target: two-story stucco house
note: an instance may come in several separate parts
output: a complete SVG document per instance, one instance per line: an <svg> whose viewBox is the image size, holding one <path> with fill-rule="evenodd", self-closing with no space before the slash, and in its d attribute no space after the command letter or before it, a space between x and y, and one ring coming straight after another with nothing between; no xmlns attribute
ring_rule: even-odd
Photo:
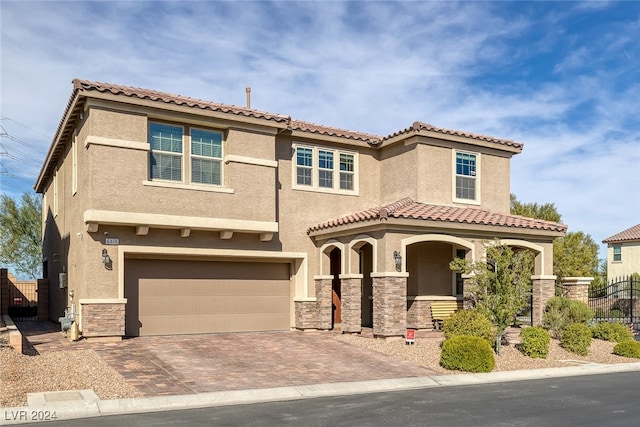
<svg viewBox="0 0 640 427"><path fill-rule="evenodd" d="M640 273L640 224L637 224L603 240L607 245L607 280L610 281L636 273Z"/></svg>
<svg viewBox="0 0 640 427"><path fill-rule="evenodd" d="M363 326L373 328L375 336L401 336L407 328L432 328L431 302L463 300L465 279L449 270L449 262L457 256L477 261L483 257L482 241L497 238L510 246L532 250L537 255L533 280L534 322L539 323L543 304L554 292L552 241L566 232L565 225L510 215L510 159L524 148L519 142L435 127L419 122L384 137L297 121L291 117L149 90L74 79L72 93L34 189L43 194L44 270L51 283L51 319L61 317L66 307L73 307L82 336L90 338L239 331L330 329L339 324L343 332L359 332Z"/></svg>

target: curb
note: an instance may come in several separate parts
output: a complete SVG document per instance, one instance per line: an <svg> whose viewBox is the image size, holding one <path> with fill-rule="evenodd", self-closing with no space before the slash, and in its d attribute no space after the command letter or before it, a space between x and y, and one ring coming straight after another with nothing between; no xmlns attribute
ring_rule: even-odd
<svg viewBox="0 0 640 427"><path fill-rule="evenodd" d="M586 364L578 366L530 370L494 372L490 373L428 376L354 382L347 382L311 385L216 392L196 394L108 400L92 400L90 391L79 391L74 393L83 394L86 400L48 402L43 396L68 392L33 393L29 395L29 400L35 404L25 407L1 408L0 425L13 425L33 422L85 418L132 413L154 412L281 401L405 390L431 388L475 385L493 383L614 373L640 371L640 362L621 364Z"/></svg>

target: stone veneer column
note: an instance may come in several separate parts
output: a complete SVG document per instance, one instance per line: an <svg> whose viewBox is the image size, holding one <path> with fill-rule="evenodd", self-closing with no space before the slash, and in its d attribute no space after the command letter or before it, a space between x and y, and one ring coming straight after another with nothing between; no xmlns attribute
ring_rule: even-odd
<svg viewBox="0 0 640 427"><path fill-rule="evenodd" d="M324 276L314 276L315 283L316 299L316 314L317 328L323 330L328 330L332 328L332 284L333 276L328 275Z"/></svg>
<svg viewBox="0 0 640 427"><path fill-rule="evenodd" d="M362 275L358 274L344 274L339 276L341 283L341 329L343 333L360 333L362 329L362 315L361 311L362 297Z"/></svg>
<svg viewBox="0 0 640 427"><path fill-rule="evenodd" d="M407 328L418 329L424 329L431 328L430 302L426 300L409 297L407 313Z"/></svg>
<svg viewBox="0 0 640 427"><path fill-rule="evenodd" d="M556 276L551 275L549 276L532 276L532 322L533 326L542 326L542 318L547 301L555 295L555 284Z"/></svg>
<svg viewBox="0 0 640 427"><path fill-rule="evenodd" d="M588 305L589 299L588 295L589 285L595 279L592 277L567 277L560 280L567 293L566 297L570 299L580 301Z"/></svg>
<svg viewBox="0 0 640 427"><path fill-rule="evenodd" d="M403 336L406 332L407 320L407 281L408 273L402 273L393 274L385 273L372 273L373 289L373 334L377 337Z"/></svg>
<svg viewBox="0 0 640 427"><path fill-rule="evenodd" d="M318 322L317 309L317 302L316 298L300 298L294 300L295 314L295 327L300 330L309 329L317 329Z"/></svg>
<svg viewBox="0 0 640 427"><path fill-rule="evenodd" d="M102 300L97 299L93 300L80 300L80 311L82 322L82 337L90 339L97 339L120 340L125 334L125 312L126 300L118 299L106 299Z"/></svg>

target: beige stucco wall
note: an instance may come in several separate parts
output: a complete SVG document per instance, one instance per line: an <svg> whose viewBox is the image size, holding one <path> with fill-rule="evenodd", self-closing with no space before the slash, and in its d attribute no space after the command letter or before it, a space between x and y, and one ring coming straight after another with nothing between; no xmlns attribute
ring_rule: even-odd
<svg viewBox="0 0 640 427"><path fill-rule="evenodd" d="M454 249L450 244L441 242L425 242L412 245L407 248L407 268L411 273L408 279L408 295L452 295L453 291L453 280L454 276L452 272L448 267L449 262L453 259L454 253Z"/></svg>
<svg viewBox="0 0 640 427"><path fill-rule="evenodd" d="M408 143L396 143L382 149L381 160L381 176L380 189L382 203L389 203L408 196L422 203L432 204L466 206L471 205L498 212L509 213L510 207L510 155L484 147L473 147L465 144L444 142L439 140L415 138ZM455 199L454 175L455 151L475 153L478 157L479 171L477 182L478 200L466 203Z"/></svg>
<svg viewBox="0 0 640 427"><path fill-rule="evenodd" d="M313 275L328 274L328 266L325 265L323 270L319 269L321 257L314 241L305 233L310 226L332 219L377 206L379 202L379 164L373 150L366 147L356 148L352 146L323 144L324 146L337 149L359 150L358 159L359 178L357 194L335 194L292 188L295 179L292 161L292 144L318 145L318 142L284 136L280 136L277 140L276 155L278 159L278 220L280 232L279 236L283 250L296 252L300 251L309 253L309 283L313 284ZM314 290L310 289L310 294L314 295Z"/></svg>
<svg viewBox="0 0 640 427"><path fill-rule="evenodd" d="M303 268L299 257L291 260L294 272L298 274L295 297L314 297L314 276L330 274L328 260L321 248L339 247L343 254L342 274L359 274L359 265L355 251L348 249L354 239L369 238L375 243L372 253L374 272L396 274L393 251L403 251L403 240L426 232L418 227L400 232L380 228L346 233L338 238L311 238L305 232L310 226L407 197L426 203L452 205L454 148L480 153L480 196L482 208L504 212L509 210L509 156L487 148L471 148L457 142L432 144L426 138L415 139L409 144L395 143L381 149L369 147L366 143L344 140L294 137L265 123L248 125L176 112L168 113L141 107L131 107L126 111L117 111L103 102L89 103L84 124L78 128L78 192L71 195L70 140L59 173L59 211L64 213L48 222L45 248L53 290L57 285L57 277L63 266L68 273L69 289L76 291L76 299L121 299L118 287L124 261L118 246L105 245L106 237L119 239L121 245L153 248L154 256L163 256L159 248L166 248L172 259L186 259L204 250L217 249L216 257L224 256L224 250L255 252L267 257L269 253L309 254ZM179 124L191 124L222 131L224 135L224 185L219 188L207 188L190 185L174 186L149 182L147 130L149 118ZM223 239L218 231L192 230L188 237L180 237L180 230L151 228L146 235L137 235L134 226L100 225L98 232L87 232L82 216L88 209L150 214L260 221L277 224L278 230L271 240L260 241L257 233L234 233L230 239ZM357 152L357 193L341 194L294 189L293 144L303 144ZM433 242L412 247L402 255L410 270L417 271L418 277L409 277L409 284L419 294L450 295L451 289L424 288L429 281L452 283L452 274L446 267L455 250L451 243ZM459 226L455 230L437 229L434 233L458 236L474 245L476 255L481 254L481 239L493 237L490 231L484 234L473 231L474 226ZM538 242L546 251L539 260L541 274L548 274L552 260L551 243ZM100 260L103 248L108 250L114 268L108 271ZM46 195L47 206L54 202L50 185ZM68 303L66 291L60 291L62 306ZM53 253L59 253L58 263L52 261ZM512 238L527 240L526 233Z"/></svg>
<svg viewBox="0 0 640 427"><path fill-rule="evenodd" d="M631 242L627 243L620 243L621 249L621 261L613 261L613 245L609 244L607 248L607 275L609 281L617 278L635 273L640 273L640 242Z"/></svg>
<svg viewBox="0 0 640 427"><path fill-rule="evenodd" d="M232 161L223 165L223 185L219 187L193 184L171 186L173 183L160 182L156 187L149 179L149 154L147 140L148 119L144 116L92 108L89 112L91 138L83 140L88 146L92 194L91 209L161 214L275 221L275 172L273 167ZM254 159L274 161L274 137L270 135L233 129L228 130L212 128L226 132L223 147L223 155L236 154ZM183 181L187 181L187 160L183 156ZM142 147L131 144L131 148L123 148L121 144L141 142ZM109 123L120 124L115 127Z"/></svg>

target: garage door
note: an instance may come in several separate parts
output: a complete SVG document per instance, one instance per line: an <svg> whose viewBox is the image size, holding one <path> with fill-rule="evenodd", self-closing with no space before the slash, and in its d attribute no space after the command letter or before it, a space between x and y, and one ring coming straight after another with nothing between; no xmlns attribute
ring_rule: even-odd
<svg viewBox="0 0 640 427"><path fill-rule="evenodd" d="M288 330L290 326L290 289L289 264L278 263L220 262L153 260L126 260L125 295L127 299L126 332L128 336L141 336L231 332Z"/></svg>

